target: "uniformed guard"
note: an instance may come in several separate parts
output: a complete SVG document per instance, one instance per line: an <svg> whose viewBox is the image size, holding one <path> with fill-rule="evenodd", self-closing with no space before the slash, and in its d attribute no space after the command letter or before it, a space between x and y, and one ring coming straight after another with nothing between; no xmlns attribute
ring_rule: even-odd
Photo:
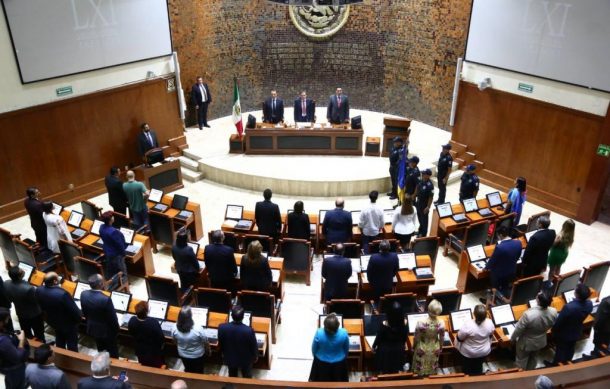
<svg viewBox="0 0 610 389"><path fill-rule="evenodd" d="M430 178L433 172L429 169L426 169L421 172L422 180L418 183L415 195L415 203L419 225L418 236L423 237L427 236L429 215L430 208L432 205L434 194L434 186Z"/></svg>
<svg viewBox="0 0 610 389"><path fill-rule="evenodd" d="M389 155L390 166L389 169L392 187L391 192L387 193L391 200L397 199L397 187L398 169L398 165L401 151L403 147L403 141L401 137L397 136L392 139L393 143L393 147Z"/></svg>
<svg viewBox="0 0 610 389"><path fill-rule="evenodd" d="M476 198L479 188L479 177L475 174L476 166L477 165L471 164L466 167L466 168L461 178L461 182L459 194L459 199L460 201L471 198Z"/></svg>
<svg viewBox="0 0 610 389"><path fill-rule="evenodd" d="M439 193L437 202L435 204L441 203L439 204L445 203L446 187L449 176L452 166L453 158L449 151L450 151L452 147L450 143L442 146L442 151L440 154L437 166L437 177Z"/></svg>
<svg viewBox="0 0 610 389"><path fill-rule="evenodd" d="M410 197L414 201L414 195L418 184L420 180L420 172L418 167L419 159L416 155L409 160L409 164L406 171L405 188L405 195Z"/></svg>

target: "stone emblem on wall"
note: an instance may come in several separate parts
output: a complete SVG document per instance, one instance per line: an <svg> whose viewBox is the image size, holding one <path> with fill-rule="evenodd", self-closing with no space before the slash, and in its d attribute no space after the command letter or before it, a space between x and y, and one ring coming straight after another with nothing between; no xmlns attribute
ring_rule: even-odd
<svg viewBox="0 0 610 389"><path fill-rule="evenodd" d="M289 6L289 13L292 21L295 26L300 32L313 39L320 40L328 39L342 28L347 21L349 16L350 6L323 6L317 5L314 1L314 5L308 6Z"/></svg>

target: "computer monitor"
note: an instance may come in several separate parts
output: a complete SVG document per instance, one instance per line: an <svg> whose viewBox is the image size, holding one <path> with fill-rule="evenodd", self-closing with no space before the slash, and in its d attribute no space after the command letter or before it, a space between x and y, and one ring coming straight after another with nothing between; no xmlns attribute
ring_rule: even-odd
<svg viewBox="0 0 610 389"><path fill-rule="evenodd" d="M100 227L105 223L100 220L94 220L90 231L93 234L97 236L99 236L99 233Z"/></svg>
<svg viewBox="0 0 610 389"><path fill-rule="evenodd" d="M571 302L576 298L575 295L575 290L573 289L571 290L570 290L563 292L563 296L567 305L569 303Z"/></svg>
<svg viewBox="0 0 610 389"><path fill-rule="evenodd" d="M501 193L496 191L496 192L489 193L486 195L489 205L489 207L496 207L502 205L502 199L500 194Z"/></svg>
<svg viewBox="0 0 610 389"><path fill-rule="evenodd" d="M392 224L394 215L396 211L393 209L384 209L383 214L384 212L384 224Z"/></svg>
<svg viewBox="0 0 610 389"><path fill-rule="evenodd" d="M225 220L235 220L240 221L243 217L243 206L241 205L230 205L230 204L226 206L225 215Z"/></svg>
<svg viewBox="0 0 610 389"><path fill-rule="evenodd" d="M319 216L318 223L321 224L323 223L325 215L328 210L320 210L319 212Z"/></svg>
<svg viewBox="0 0 610 389"><path fill-rule="evenodd" d="M512 308L510 304L505 304L491 307L491 311L493 320L496 326L500 326L506 324L514 323L516 321L514 315Z"/></svg>
<svg viewBox="0 0 610 389"><path fill-rule="evenodd" d="M467 247L467 250L470 262L473 262L486 259L487 257L483 244Z"/></svg>
<svg viewBox="0 0 610 389"><path fill-rule="evenodd" d="M200 244L196 242L189 242L191 241L187 242L187 245L192 248L195 254L196 256L200 247Z"/></svg>
<svg viewBox="0 0 610 389"><path fill-rule="evenodd" d="M439 204L436 206L438 214L439 214L439 218L443 218L452 216L453 214L451 203L447 202L448 203Z"/></svg>
<svg viewBox="0 0 610 389"><path fill-rule="evenodd" d="M359 210L355 210L357 211L351 211L352 219L353 226L354 225L358 225L360 220L361 211Z"/></svg>
<svg viewBox="0 0 610 389"><path fill-rule="evenodd" d="M160 320L165 320L167 315L168 305L169 305L167 301L157 300L153 299L149 299L148 302L149 307L149 311L148 316Z"/></svg>
<svg viewBox="0 0 610 389"><path fill-rule="evenodd" d="M319 328L323 328L324 326L324 321L328 315L324 314L323 315L319 315ZM341 315L336 315L337 318L339 322L339 327L343 327L343 316Z"/></svg>
<svg viewBox="0 0 610 389"><path fill-rule="evenodd" d="M184 210L185 209L188 202L188 197L176 194L173 198L171 206L171 208L182 210Z"/></svg>
<svg viewBox="0 0 610 389"><path fill-rule="evenodd" d="M208 308L206 307L191 307L192 318L195 325L196 325L203 327L207 327L208 315Z"/></svg>
<svg viewBox="0 0 610 389"><path fill-rule="evenodd" d="M82 292L86 290L90 290L91 289L90 285L82 282L77 282L77 285L74 292L74 296L73 296L75 300L80 300Z"/></svg>
<svg viewBox="0 0 610 389"><path fill-rule="evenodd" d="M126 244L131 245L133 242L135 234L135 231L131 229L123 227L120 227L119 231L123 234L125 241Z"/></svg>
<svg viewBox="0 0 610 389"><path fill-rule="evenodd" d="M160 163L164 161L163 149L157 148L159 149L153 149L146 153L146 164L150 166L156 163Z"/></svg>
<svg viewBox="0 0 610 389"><path fill-rule="evenodd" d="M407 320L408 330L410 334L414 334L418 323L425 320L429 317L429 313L420 313L416 314L409 314L405 316L407 316Z"/></svg>
<svg viewBox="0 0 610 389"><path fill-rule="evenodd" d="M463 199L462 203L464 207L464 212L468 213L477 211L479 208L477 203L476 198L471 198L467 199Z"/></svg>
<svg viewBox="0 0 610 389"><path fill-rule="evenodd" d="M19 268L24 271L24 275L23 280L27 282L29 282L33 273L34 269L34 267L28 264L21 262L19 262L18 265Z"/></svg>
<svg viewBox="0 0 610 389"><path fill-rule="evenodd" d="M79 228L84 217L85 216L81 213L73 210L70 214L68 221L68 225L73 226L71 227Z"/></svg>
<svg viewBox="0 0 610 389"><path fill-rule="evenodd" d="M454 331L459 331L465 323L472 319L472 309L468 308L469 309L464 309L452 312L450 312L450 316L451 326Z"/></svg>
<svg viewBox="0 0 610 389"><path fill-rule="evenodd" d="M157 203L161 202L163 195L163 191L161 190L155 189L151 189L149 194L148 199L149 201Z"/></svg>
<svg viewBox="0 0 610 389"><path fill-rule="evenodd" d="M52 208L52 213L58 215L60 215L64 207L61 205L54 202L52 202L53 210Z"/></svg>
<svg viewBox="0 0 610 389"><path fill-rule="evenodd" d="M247 326L251 326L251 322L252 312L250 311L244 311L244 316L242 322L243 324ZM229 319L229 323L233 322L233 318L232 317L231 312L229 312L228 319Z"/></svg>
<svg viewBox="0 0 610 389"><path fill-rule="evenodd" d="M129 308L129 306L131 299L131 295L127 293L118 292L116 291L112 291L111 295L111 299L114 307L116 311L123 312L127 312Z"/></svg>

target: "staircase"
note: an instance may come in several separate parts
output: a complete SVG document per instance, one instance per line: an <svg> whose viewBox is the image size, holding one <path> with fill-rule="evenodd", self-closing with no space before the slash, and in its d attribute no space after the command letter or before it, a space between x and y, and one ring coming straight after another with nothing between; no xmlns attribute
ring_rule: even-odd
<svg viewBox="0 0 610 389"><path fill-rule="evenodd" d="M204 178L204 173L199 170L199 161L201 158L188 149L183 149L182 152L183 155L178 158L180 162L181 166L181 171L183 179L190 182L196 182Z"/></svg>

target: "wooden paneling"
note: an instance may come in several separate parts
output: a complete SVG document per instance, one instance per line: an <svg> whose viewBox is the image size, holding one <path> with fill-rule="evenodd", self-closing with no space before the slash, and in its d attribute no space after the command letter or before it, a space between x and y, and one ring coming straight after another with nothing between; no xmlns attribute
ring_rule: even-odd
<svg viewBox="0 0 610 389"><path fill-rule="evenodd" d="M84 196L104 189L103 179L111 166L139 165L140 161L137 151L136 137L140 129L140 124L145 121L156 131L160 145L166 145L169 139L183 136L183 126L180 119L176 93L166 91L166 79L160 78L43 105L6 113L0 115L0 153L2 160L0 202L0 220L6 220L7 216L19 210L19 203L25 196L25 189L29 186L38 186L44 198L60 196L62 201L75 201Z"/></svg>
<svg viewBox="0 0 610 389"><path fill-rule="evenodd" d="M485 170L480 174L483 180L505 190L510 187L517 176L525 176L528 183L528 199L565 215L590 223L589 219L579 213L585 188L594 196L602 190L604 183L589 182L589 176L592 171L592 164L596 157L596 148L600 139L605 118L492 89L481 91L473 84L461 82L455 126L451 139L469 146L467 150L476 153L478 160L484 162Z"/></svg>

